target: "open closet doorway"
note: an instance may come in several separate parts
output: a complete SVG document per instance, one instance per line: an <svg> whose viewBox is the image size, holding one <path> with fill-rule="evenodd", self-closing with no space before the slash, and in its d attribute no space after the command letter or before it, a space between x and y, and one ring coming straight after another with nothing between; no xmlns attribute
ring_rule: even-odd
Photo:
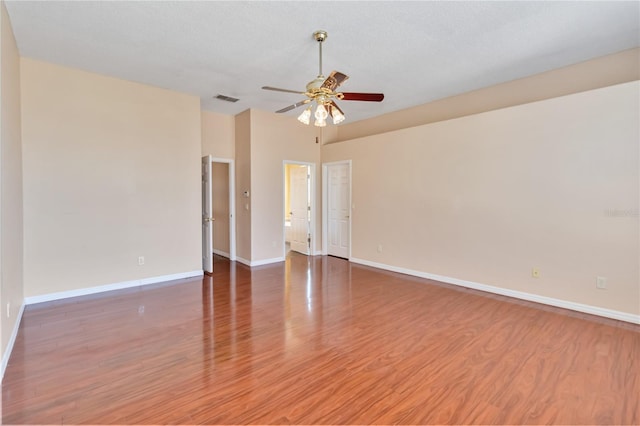
<svg viewBox="0 0 640 426"><path fill-rule="evenodd" d="M285 257L290 250L307 255L312 254L313 240L313 234L315 218L312 202L314 198L314 173L315 167L314 163L292 162L285 161L284 166L284 221Z"/></svg>
<svg viewBox="0 0 640 426"><path fill-rule="evenodd" d="M205 272L211 272L212 260L213 254L227 257L234 262L236 255L235 197L235 176L234 159L217 158L210 156L203 157L203 261Z"/></svg>

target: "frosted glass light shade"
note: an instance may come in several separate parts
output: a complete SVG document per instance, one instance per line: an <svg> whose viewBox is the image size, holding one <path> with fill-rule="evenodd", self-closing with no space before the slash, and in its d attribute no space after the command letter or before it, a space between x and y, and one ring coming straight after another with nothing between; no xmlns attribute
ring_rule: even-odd
<svg viewBox="0 0 640 426"><path fill-rule="evenodd" d="M334 124L338 124L344 121L345 120L345 116L336 108L332 108L332 114L333 122Z"/></svg>
<svg viewBox="0 0 640 426"><path fill-rule="evenodd" d="M304 124L309 125L310 123L311 111L311 107L310 107L306 109L298 116L298 121L299 121Z"/></svg>
<svg viewBox="0 0 640 426"><path fill-rule="evenodd" d="M325 121L328 116L328 113L324 105L320 104L317 108L315 113L315 117L317 120L321 120Z"/></svg>

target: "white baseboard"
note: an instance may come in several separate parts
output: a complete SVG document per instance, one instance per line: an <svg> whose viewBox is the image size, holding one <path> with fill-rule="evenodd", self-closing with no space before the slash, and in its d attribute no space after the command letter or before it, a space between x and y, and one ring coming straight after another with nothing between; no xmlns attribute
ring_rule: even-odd
<svg viewBox="0 0 640 426"><path fill-rule="evenodd" d="M274 263L283 262L285 261L285 257L277 257L279 258L264 259L262 260L252 261L250 265L252 267L256 266L260 266Z"/></svg>
<svg viewBox="0 0 640 426"><path fill-rule="evenodd" d="M0 383L2 380L10 357L13 349L25 308L26 303L23 303L20 308L17 317L13 330L2 358L0 369Z"/></svg>
<svg viewBox="0 0 640 426"><path fill-rule="evenodd" d="M390 271L433 280L478 290L501 295L571 310L623 321L631 323L640 324L640 315L636 315L619 311L553 298L520 291L512 290L455 278L433 274L379 263L357 258L350 258L351 262Z"/></svg>
<svg viewBox="0 0 640 426"><path fill-rule="evenodd" d="M274 263L283 262L285 261L285 257L280 257L276 258L266 259L254 261L250 261L240 257L236 257L236 261L241 263L250 267L260 266Z"/></svg>
<svg viewBox="0 0 640 426"><path fill-rule="evenodd" d="M250 261L238 256L237 258L236 256L236 261L243 264L247 266L251 266L251 261Z"/></svg>
<svg viewBox="0 0 640 426"><path fill-rule="evenodd" d="M84 288L35 296L26 297L24 303L27 305L74 297L133 287L141 286L175 280L194 277L204 275L202 270L193 271L146 278L116 283L93 287Z"/></svg>
<svg viewBox="0 0 640 426"><path fill-rule="evenodd" d="M219 250L215 249L214 248L213 253L227 258L230 258L230 254L226 252Z"/></svg>

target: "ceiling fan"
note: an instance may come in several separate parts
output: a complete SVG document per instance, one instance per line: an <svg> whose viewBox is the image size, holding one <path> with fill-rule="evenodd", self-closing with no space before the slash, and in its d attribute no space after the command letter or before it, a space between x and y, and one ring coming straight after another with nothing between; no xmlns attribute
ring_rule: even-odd
<svg viewBox="0 0 640 426"><path fill-rule="evenodd" d="M346 119L344 114L334 100L381 102L384 98L384 94L380 93L371 93L337 92L336 89L345 81L350 77L338 71L332 71L330 75L325 78L322 72L322 44L327 38L327 31L318 30L312 34L319 46L319 73L317 77L306 85L306 91L300 91L284 89L267 86L263 86L262 89L268 90L306 95L308 98L301 101L276 111L276 113L284 113L315 101L317 105L317 108L314 115L315 119L314 125L320 127L326 126L326 117L331 116L334 124L338 124ZM298 120L304 124L310 124L312 104L298 117Z"/></svg>

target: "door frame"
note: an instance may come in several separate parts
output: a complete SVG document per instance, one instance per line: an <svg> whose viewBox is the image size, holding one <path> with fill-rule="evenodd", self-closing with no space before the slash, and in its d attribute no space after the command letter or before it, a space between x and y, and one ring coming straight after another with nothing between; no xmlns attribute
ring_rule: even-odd
<svg viewBox="0 0 640 426"><path fill-rule="evenodd" d="M309 166L310 174L310 191L311 209L309 230L310 240L309 255L316 255L315 245L316 235L315 237L316 219L316 178L316 164L311 162L307 162L288 160L283 160L282 171L282 191L283 189L282 206L282 254L284 259L286 256L286 242L284 218L286 214L286 193L285 195L286 187L286 174L285 170L287 164L294 165L302 165Z"/></svg>
<svg viewBox="0 0 640 426"><path fill-rule="evenodd" d="M347 164L348 168L349 183L348 188L348 196L349 210L350 212L348 220L349 226L349 241L348 260L351 261L352 253L352 212L353 208L352 201L352 160L342 160L332 162L322 163L322 255L328 255L328 174L328 168L331 166Z"/></svg>
<svg viewBox="0 0 640 426"><path fill-rule="evenodd" d="M235 198L235 166L234 159L215 157L209 155L210 162L215 163L224 163L228 164L229 199L229 258L232 262L236 260L236 221Z"/></svg>

